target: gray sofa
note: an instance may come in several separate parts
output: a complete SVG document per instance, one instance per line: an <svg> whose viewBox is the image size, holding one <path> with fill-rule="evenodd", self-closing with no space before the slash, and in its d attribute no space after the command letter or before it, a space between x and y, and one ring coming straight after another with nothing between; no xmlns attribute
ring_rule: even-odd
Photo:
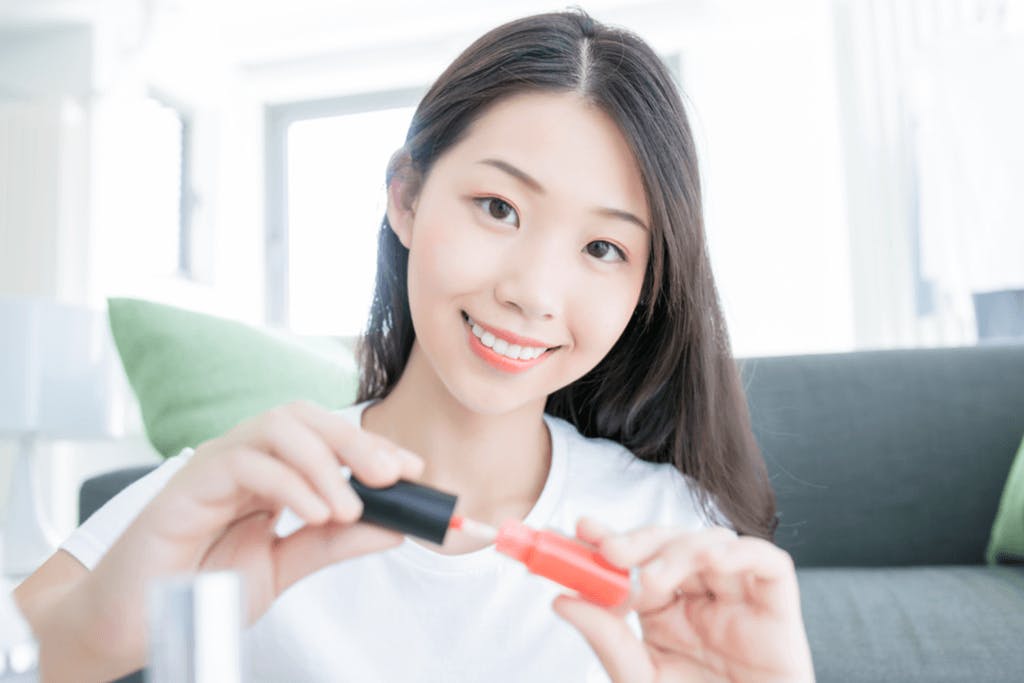
<svg viewBox="0 0 1024 683"><path fill-rule="evenodd" d="M1024 344L950 349L886 351L751 359L740 362L755 429L777 494L780 520L775 540L797 563L804 617L819 683L986 681L1024 681L1024 564L984 565L984 553L1002 489L1024 429ZM120 488L146 471L135 469L106 474L83 483L79 512L83 519Z"/></svg>

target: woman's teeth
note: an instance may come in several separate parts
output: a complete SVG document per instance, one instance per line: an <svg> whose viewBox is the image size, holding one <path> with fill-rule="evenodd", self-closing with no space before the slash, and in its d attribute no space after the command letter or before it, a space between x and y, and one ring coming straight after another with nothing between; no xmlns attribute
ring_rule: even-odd
<svg viewBox="0 0 1024 683"><path fill-rule="evenodd" d="M480 325L473 322L471 318L464 314L465 319L471 327L473 333L481 342L485 346L490 348L495 352L501 355L514 360L531 360L543 354L547 349L536 347L526 347L515 344L510 344L505 340L497 338L491 333L483 329Z"/></svg>

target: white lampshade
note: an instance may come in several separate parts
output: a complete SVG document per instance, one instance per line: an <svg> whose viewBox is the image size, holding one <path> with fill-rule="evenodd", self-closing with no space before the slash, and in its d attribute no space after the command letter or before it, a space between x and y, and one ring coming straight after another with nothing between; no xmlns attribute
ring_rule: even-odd
<svg viewBox="0 0 1024 683"><path fill-rule="evenodd" d="M34 435L47 439L90 439L123 435L125 431L126 399L125 383L105 312L39 298L0 297L0 435Z"/></svg>

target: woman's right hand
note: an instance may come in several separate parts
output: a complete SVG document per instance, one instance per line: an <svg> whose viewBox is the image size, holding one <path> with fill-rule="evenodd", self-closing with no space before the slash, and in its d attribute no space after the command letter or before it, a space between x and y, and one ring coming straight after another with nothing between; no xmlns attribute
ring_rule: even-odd
<svg viewBox="0 0 1024 683"><path fill-rule="evenodd" d="M110 549L86 580L101 639L136 660L145 654L145 592L148 582L161 575L204 570L233 569L243 576L250 624L263 614L282 591L305 576L334 562L396 546L403 540L401 534L375 526L357 523L363 506L343 474L342 465L350 468L353 475L368 486L381 487L422 475L422 459L351 423L348 419L307 402L297 402L268 411L201 445ZM286 506L305 522L305 527L282 539L275 534L275 523Z"/></svg>

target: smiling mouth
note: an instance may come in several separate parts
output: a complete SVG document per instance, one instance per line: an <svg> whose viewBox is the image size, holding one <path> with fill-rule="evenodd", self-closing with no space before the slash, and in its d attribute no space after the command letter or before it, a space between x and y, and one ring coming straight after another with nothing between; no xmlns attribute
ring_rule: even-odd
<svg viewBox="0 0 1024 683"><path fill-rule="evenodd" d="M525 364L562 347L560 346L527 346L504 339L485 329L475 322L466 311L461 311L463 320L469 328L471 333L482 346L505 359Z"/></svg>

